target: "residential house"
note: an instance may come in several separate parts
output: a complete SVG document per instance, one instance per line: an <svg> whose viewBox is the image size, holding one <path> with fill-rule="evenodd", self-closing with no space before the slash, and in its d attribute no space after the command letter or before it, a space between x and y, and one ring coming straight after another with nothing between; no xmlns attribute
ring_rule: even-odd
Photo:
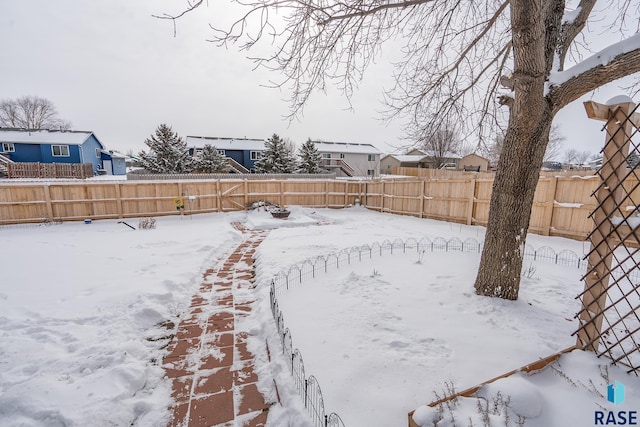
<svg viewBox="0 0 640 427"><path fill-rule="evenodd" d="M458 163L458 170L474 171L481 172L487 172L489 165L489 160L485 158L474 153L462 157Z"/></svg>
<svg viewBox="0 0 640 427"><path fill-rule="evenodd" d="M197 157L205 145L210 145L216 148L222 155L226 157L232 171L238 173L249 173L255 171L255 163L260 157L265 149L265 141L261 139L233 138L215 137L186 136L186 143L189 148L189 152L193 157Z"/></svg>
<svg viewBox="0 0 640 427"><path fill-rule="evenodd" d="M323 167L330 172L335 172L337 177L366 176L380 176L380 163L382 152L370 144L358 143L331 142L319 141L313 141L316 148L321 155L323 160Z"/></svg>
<svg viewBox="0 0 640 427"><path fill-rule="evenodd" d="M402 167L421 168L426 167L424 154L404 155L394 154L390 154L383 157L380 162L380 172L383 174L392 174L395 167Z"/></svg>
<svg viewBox="0 0 640 427"><path fill-rule="evenodd" d="M461 159L461 156L453 152L449 152L439 153L434 151L428 150L413 149L406 154L409 155L420 155L424 156L420 163L420 167L434 169L458 169L458 164Z"/></svg>
<svg viewBox="0 0 640 427"><path fill-rule="evenodd" d="M102 174L109 175L126 175L126 164L127 156L116 151L110 150L102 150L101 152L102 168L98 172Z"/></svg>
<svg viewBox="0 0 640 427"><path fill-rule="evenodd" d="M0 128L0 155L14 162L66 163L92 163L95 175L103 168L102 158L105 147L92 132L86 131L54 130L46 130L42 129L32 130L9 128Z"/></svg>

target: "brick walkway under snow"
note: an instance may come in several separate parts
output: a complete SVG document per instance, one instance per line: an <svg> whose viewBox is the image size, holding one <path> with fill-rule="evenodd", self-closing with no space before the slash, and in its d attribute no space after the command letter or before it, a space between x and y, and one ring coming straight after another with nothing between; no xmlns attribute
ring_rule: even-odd
<svg viewBox="0 0 640 427"><path fill-rule="evenodd" d="M233 224L245 234L245 240L239 245L218 270L211 269L206 271L198 293L192 297L190 312L181 320L176 334L169 346L169 352L163 361L166 376L172 380L174 405L171 427L241 427L259 427L265 425L270 404L258 390L256 383L258 379L254 369L253 355L247 349L247 332L238 330L238 320L251 312L253 301L247 299L248 290L253 286L253 255L257 246L263 241L268 232L263 230L247 231L239 224Z"/></svg>

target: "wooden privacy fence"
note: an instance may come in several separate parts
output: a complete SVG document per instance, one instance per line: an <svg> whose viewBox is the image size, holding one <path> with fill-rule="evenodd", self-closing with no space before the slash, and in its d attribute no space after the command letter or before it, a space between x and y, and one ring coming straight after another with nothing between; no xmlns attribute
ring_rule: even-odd
<svg viewBox="0 0 640 427"><path fill-rule="evenodd" d="M248 173L244 174L232 173L219 173L221 174L209 173L167 174L159 174L137 173L133 172L127 174L127 180L186 180L184 179L195 180L238 179L260 180L283 179L290 179L291 174L286 174ZM295 179L313 179L318 180L335 179L337 173L307 174L299 174L295 173Z"/></svg>
<svg viewBox="0 0 640 427"><path fill-rule="evenodd" d="M266 181L242 180L232 180L200 181L186 180L182 181L104 181L25 183L14 182L0 185L0 224L70 220L119 218L234 211L241 210L254 201L263 200L283 205L298 205L316 207L342 208L354 203L360 197L364 187L358 182L328 180L322 181L270 180ZM182 198L184 209L178 211L175 198Z"/></svg>
<svg viewBox="0 0 640 427"><path fill-rule="evenodd" d="M391 213L443 220L473 225L487 225L490 200L493 183L493 178L476 178L463 176L462 178L450 179L403 181L375 181L366 184L365 204L368 208ZM538 234L560 236L583 240L591 229L592 222L588 217L595 204L591 194L599 182L596 177L562 177L546 176L540 178L535 195L530 224L530 231Z"/></svg>
<svg viewBox="0 0 640 427"><path fill-rule="evenodd" d="M472 225L486 225L488 217L489 204L493 180L489 178L463 178L440 180L370 180L354 181L332 180L257 180L111 181L55 182L38 183L12 182L0 184L0 224L69 220L134 217L233 211L244 209L247 204L261 199L282 205L340 208L355 204L357 199L370 210L457 222ZM591 194L598 184L597 177L541 177L536 191L530 229L533 233L583 239L591 229L591 220L587 217L595 205ZM184 208L181 212L176 210L175 197L183 197Z"/></svg>
<svg viewBox="0 0 640 427"><path fill-rule="evenodd" d="M74 164L60 163L19 162L7 162L7 173L9 178L73 178L84 179L94 176L93 168L93 164L89 163Z"/></svg>
<svg viewBox="0 0 640 427"><path fill-rule="evenodd" d="M480 172L436 169L409 167L394 167L392 170L393 175L425 178L432 179L448 179L465 177L478 179L483 178L493 179L495 172ZM541 170L540 176L548 177L557 176L561 177L586 176L595 174L595 170L567 170L549 171Z"/></svg>

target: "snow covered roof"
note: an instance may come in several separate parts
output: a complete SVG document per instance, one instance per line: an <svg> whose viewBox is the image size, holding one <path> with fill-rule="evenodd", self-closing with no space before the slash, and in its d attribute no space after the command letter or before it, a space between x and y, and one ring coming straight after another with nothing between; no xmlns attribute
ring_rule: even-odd
<svg viewBox="0 0 640 427"><path fill-rule="evenodd" d="M202 148L206 145L210 145L220 150L249 150L260 151L265 150L265 141L261 139L233 138L217 137L186 136L186 143L188 147L198 148Z"/></svg>
<svg viewBox="0 0 640 427"><path fill-rule="evenodd" d="M93 133L88 131L72 131L68 130L64 131L56 130L31 130L8 128L0 128L0 142L13 143L40 144L52 144L79 145L83 144Z"/></svg>
<svg viewBox="0 0 640 427"><path fill-rule="evenodd" d="M375 154L382 154L382 152L370 144L349 143L339 142L335 142L313 141L317 150L322 153L342 153Z"/></svg>
<svg viewBox="0 0 640 427"><path fill-rule="evenodd" d="M428 156L422 155L396 155L392 154L388 156L390 156L402 163L417 163L423 160L423 159Z"/></svg>
<svg viewBox="0 0 640 427"><path fill-rule="evenodd" d="M487 158L476 153L471 153L461 157L464 159L468 157L474 156L484 160L488 160Z"/></svg>
<svg viewBox="0 0 640 427"><path fill-rule="evenodd" d="M438 157L450 159L460 159L462 158L459 154L451 152L449 152L439 153L433 150L426 150L425 152L425 156L428 157Z"/></svg>
<svg viewBox="0 0 640 427"><path fill-rule="evenodd" d="M101 152L108 155L112 158L120 158L125 159L129 156L127 156L119 152L112 150L101 150Z"/></svg>

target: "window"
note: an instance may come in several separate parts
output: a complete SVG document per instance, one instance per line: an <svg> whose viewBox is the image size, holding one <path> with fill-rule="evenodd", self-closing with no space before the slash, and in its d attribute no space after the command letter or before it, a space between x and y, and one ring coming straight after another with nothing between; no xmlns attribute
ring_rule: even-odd
<svg viewBox="0 0 640 427"><path fill-rule="evenodd" d="M340 153L340 159L344 159L345 158L345 154L344 153Z"/></svg>
<svg viewBox="0 0 640 427"><path fill-rule="evenodd" d="M322 153L322 158L326 159L330 159L331 157L331 153Z"/></svg>
<svg viewBox="0 0 640 427"><path fill-rule="evenodd" d="M250 159L253 160L258 160L262 156L262 152L260 151L251 151L250 154Z"/></svg>
<svg viewBox="0 0 640 427"><path fill-rule="evenodd" d="M2 143L2 152L15 152L15 147L13 143Z"/></svg>
<svg viewBox="0 0 640 427"><path fill-rule="evenodd" d="M218 154L222 156L226 156L226 154L225 150L219 150L221 149L217 150Z"/></svg>
<svg viewBox="0 0 640 427"><path fill-rule="evenodd" d="M100 158L101 156L101 150L98 148L95 149L96 158Z"/></svg>
<svg viewBox="0 0 640 427"><path fill-rule="evenodd" d="M55 157L67 157L70 155L69 152L69 146L67 145L52 145L52 155Z"/></svg>
<svg viewBox="0 0 640 427"><path fill-rule="evenodd" d="M375 176L375 170L367 170L367 175L370 176Z"/></svg>
<svg viewBox="0 0 640 427"><path fill-rule="evenodd" d="M368 161L375 161L376 159L375 160L375 155L373 154L369 154L368 157Z"/></svg>

